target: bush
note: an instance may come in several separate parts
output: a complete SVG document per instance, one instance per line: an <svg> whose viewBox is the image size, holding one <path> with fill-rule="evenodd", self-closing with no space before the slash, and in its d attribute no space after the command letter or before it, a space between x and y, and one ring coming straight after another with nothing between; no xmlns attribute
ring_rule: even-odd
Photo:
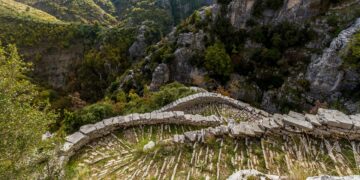
<svg viewBox="0 0 360 180"><path fill-rule="evenodd" d="M65 132L70 133L77 131L82 125L95 123L101 121L101 120L111 116L114 115L113 109L111 104L107 103L97 103L92 105L91 105L84 108L84 109L73 112L65 112L65 116L64 118L63 125Z"/></svg>
<svg viewBox="0 0 360 180"><path fill-rule="evenodd" d="M233 69L232 68L230 56L227 53L222 43L217 42L214 45L207 48L205 54L205 62L204 64L206 69L210 71L213 75L226 77L230 75Z"/></svg>
<svg viewBox="0 0 360 180"><path fill-rule="evenodd" d="M348 67L360 68L360 32L356 34L355 34L353 38L351 40L347 48L347 52L343 55L342 54L344 61L344 65Z"/></svg>
<svg viewBox="0 0 360 180"><path fill-rule="evenodd" d="M2 156L0 162L0 179L27 179L29 174L39 169L43 170L35 160L42 158L45 164L47 161L46 154L49 146L47 141L41 141L41 135L47 131L49 124L53 123L57 116L53 113L48 111L47 101L41 98L42 94L38 91L38 87L31 83L25 75L28 71L30 65L22 61L15 46L11 45L6 47L2 47L0 42L0 130L0 153Z"/></svg>

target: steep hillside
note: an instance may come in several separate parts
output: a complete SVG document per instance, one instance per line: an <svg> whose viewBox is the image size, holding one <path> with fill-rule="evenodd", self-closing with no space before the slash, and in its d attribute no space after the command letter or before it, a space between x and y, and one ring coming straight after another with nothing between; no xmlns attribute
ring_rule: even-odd
<svg viewBox="0 0 360 180"><path fill-rule="evenodd" d="M167 11L174 24L176 24L193 13L193 11L203 6L212 4L212 0L189 0L185 1L171 0L143 0L139 1L123 0L76 0L78 1L71 0L67 1L57 0L15 0L17 1L31 6L53 15L56 17L65 21L69 21L87 23L94 23L96 22L109 25L114 24L126 18L131 11L136 11L137 13L141 13L139 8L152 6L156 10L159 8Z"/></svg>
<svg viewBox="0 0 360 180"><path fill-rule="evenodd" d="M17 1L39 9L65 21L71 21L87 23L93 23L97 22L105 24L113 24L117 22L116 18L112 15L115 11L115 7L113 5L110 1L104 1L82 0L75 0L77 1L72 0L68 1L56 0L17 0Z"/></svg>
<svg viewBox="0 0 360 180"><path fill-rule="evenodd" d="M337 79L337 82L349 82L348 84L338 85L339 89L323 88L327 93L316 91L313 87L316 82L309 78L309 64L315 62L332 40L341 32L356 22L356 18L360 16L360 3L354 0L340 1L283 1L243 0L241 1L223 1L195 13L180 25L162 41L150 49L149 55L145 58L146 66L152 68L152 81L150 86L154 91L163 84L167 82L175 81L198 86L211 90L225 91L233 97L253 104L272 112L285 112L291 109L309 111L312 107L321 105L341 109L347 112L359 112L359 99L350 98L345 94L351 94L357 91L359 84L356 80L358 71L342 71L334 76L346 73L348 75ZM149 78L151 75L144 73L139 73L131 76ZM332 83L333 79L321 78L326 83ZM330 74L333 70L325 69L322 73ZM345 36L344 44L354 32ZM338 69L342 61L338 59ZM124 80L120 80L120 84L124 84ZM339 39L344 39L341 33ZM329 94L333 95L329 99Z"/></svg>
<svg viewBox="0 0 360 180"><path fill-rule="evenodd" d="M62 22L59 20L55 17L49 14L35 8L33 8L24 4L13 1L5 0L0 0L0 16L11 17L23 18L27 18L31 20L41 21L55 23Z"/></svg>
<svg viewBox="0 0 360 180"><path fill-rule="evenodd" d="M107 88L117 77L122 75L133 63L144 57L148 46L157 42L173 28L174 20L171 11L153 1L145 0L136 2L122 1L84 1L84 7L80 1L20 1L43 10L67 22L60 24L49 21L39 22L25 17L24 12L19 16L14 8L8 10L8 16L0 16L1 28L0 40L6 44L15 43L26 60L34 63L34 70L32 77L45 86L57 89L67 93L80 92L81 98L87 101L95 101L103 98ZM180 8L176 4L171 7L181 9L186 6L185 14L190 14L193 9L205 4L200 1L190 6L193 2L189 1L182 3ZM117 18L115 22L111 22L99 15L105 11ZM13 1L4 1L4 4L15 4L19 6L29 7ZM47 4L60 6L53 11ZM70 21L86 23L65 24ZM42 11L31 8L34 13ZM109 23L114 25L108 27ZM95 22L99 24L91 25Z"/></svg>

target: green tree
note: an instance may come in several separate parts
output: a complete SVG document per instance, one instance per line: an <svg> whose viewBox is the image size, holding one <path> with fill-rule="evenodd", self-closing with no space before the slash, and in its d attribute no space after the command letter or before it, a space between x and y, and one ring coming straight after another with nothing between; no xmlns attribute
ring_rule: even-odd
<svg viewBox="0 0 360 180"><path fill-rule="evenodd" d="M29 64L24 63L18 54L16 47L12 45L5 47L0 46L0 138L1 136L0 145L0 177L7 179L24 179L25 174L29 175L38 166L35 159L42 155L44 144L41 139L42 135L46 132L49 124L57 117L51 112L46 111L47 104L37 98L39 94L35 85L33 85L23 74L29 70Z"/></svg>
<svg viewBox="0 0 360 180"><path fill-rule="evenodd" d="M341 56L344 58L344 65L348 67L360 68L360 32L359 32L355 34L348 45L345 52L346 53Z"/></svg>
<svg viewBox="0 0 360 180"><path fill-rule="evenodd" d="M218 42L214 44L214 45L207 48L205 54L205 68L212 72L214 75L223 76L229 76L231 73L233 69L232 68L231 59L229 55L227 53L223 44Z"/></svg>

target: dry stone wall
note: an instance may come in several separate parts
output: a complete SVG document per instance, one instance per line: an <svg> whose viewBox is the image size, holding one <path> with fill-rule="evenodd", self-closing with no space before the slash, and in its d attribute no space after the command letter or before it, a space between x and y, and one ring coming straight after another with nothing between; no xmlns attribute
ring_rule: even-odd
<svg viewBox="0 0 360 180"><path fill-rule="evenodd" d="M170 111L168 112L157 112L141 114L132 114L125 116L120 116L106 119L95 124L90 124L82 126L80 130L66 137L65 140L66 141L63 145L61 151L62 156L61 160L65 162L78 150L93 139L101 137L108 134L117 129L125 127L143 125L166 124L178 124L196 126L215 126L220 125L221 121L217 116L210 116L206 117L199 115L184 114L183 112L179 111Z"/></svg>
<svg viewBox="0 0 360 180"><path fill-rule="evenodd" d="M281 134L279 135L299 133L312 135L318 137L344 138L352 140L356 140L360 139L360 114L352 115L348 116L341 112L336 110L320 109L316 115L291 112L287 114L270 114L264 111L252 107L248 104L236 100L216 93L203 92L180 99L158 110L151 113L139 114L133 114L106 119L95 124L90 124L82 126L79 131L65 138L66 142L62 145L60 161L65 164L75 152L92 140L108 134L117 129L132 126L160 124L178 124L196 126L205 126L209 128L187 132L183 134L175 135L170 141L166 140L166 142L182 143L189 142L204 142L207 137L230 135L232 137L255 137L270 136L273 134ZM230 123L224 123L221 118L213 115L206 117L199 115L186 114L181 110L193 107L199 104L210 104L213 103L224 104L247 111L262 118L256 121L247 121L238 123L230 121L225 121Z"/></svg>
<svg viewBox="0 0 360 180"><path fill-rule="evenodd" d="M360 140L360 114L352 115L349 116L337 110L320 109L316 115L308 114L302 114L291 111L289 114L275 114L270 117L265 117L259 121L251 121L236 123L231 123L227 125L222 125L196 131L187 132L181 135L175 135L171 140L176 143L193 142L204 142L209 137L229 135L233 137L255 137L270 136L274 134L282 135L291 134L307 134L322 138L326 137L337 138L343 138L351 140Z"/></svg>

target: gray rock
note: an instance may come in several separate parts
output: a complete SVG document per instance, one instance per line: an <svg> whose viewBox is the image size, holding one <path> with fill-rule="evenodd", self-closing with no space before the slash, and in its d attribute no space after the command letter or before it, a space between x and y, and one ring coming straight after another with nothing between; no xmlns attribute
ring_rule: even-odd
<svg viewBox="0 0 360 180"><path fill-rule="evenodd" d="M87 139L88 137L80 132L76 132L70 135L65 138L66 141L72 143L72 144L76 144Z"/></svg>
<svg viewBox="0 0 360 180"><path fill-rule="evenodd" d="M353 121L354 125L354 129L356 130L360 130L360 114L355 114L357 115L351 115L349 116L352 121Z"/></svg>
<svg viewBox="0 0 360 180"><path fill-rule="evenodd" d="M339 90L343 84L343 82L346 82L346 79L344 80L344 76L345 72L340 67L342 64L342 59L338 56L338 52L342 49L345 48L351 37L355 33L360 29L360 18L358 18L354 24L349 28L344 30L331 42L330 47L324 50L322 56L316 59L312 60L308 68L307 73L307 78L311 84L311 90L314 95L319 94L327 95L331 95L335 91ZM348 78L352 79L351 77Z"/></svg>
<svg viewBox="0 0 360 180"><path fill-rule="evenodd" d="M260 99L261 101L262 93L262 92L260 88L254 83L249 83L244 76L240 76L236 74L232 74L230 77L230 80L227 82L226 89L228 89L230 93L231 97L242 100L248 102L258 102Z"/></svg>
<svg viewBox="0 0 360 180"><path fill-rule="evenodd" d="M42 141L44 141L53 137L53 134L48 131L42 135Z"/></svg>
<svg viewBox="0 0 360 180"><path fill-rule="evenodd" d="M192 132L185 132L184 134L185 138L189 140L191 142L195 142L197 138L197 133L195 132L190 131Z"/></svg>
<svg viewBox="0 0 360 180"><path fill-rule="evenodd" d="M232 126L229 127L230 131L231 134L236 137L237 136L248 136L255 137L256 135L253 129L252 130L252 126L251 128L248 123L241 122L240 124Z"/></svg>
<svg viewBox="0 0 360 180"><path fill-rule="evenodd" d="M171 66L172 67L172 75L175 81L177 81L183 83L191 83L192 81L192 79L190 75L192 71L193 68L191 64L190 65L190 60L191 60L194 54L194 52L189 48L187 48L183 47L176 50L174 53L175 58L174 59Z"/></svg>
<svg viewBox="0 0 360 180"><path fill-rule="evenodd" d="M310 122L303 120L296 119L292 117L285 115L284 114L283 119L284 124L285 124L297 127L297 128L308 131L313 129L313 125Z"/></svg>
<svg viewBox="0 0 360 180"><path fill-rule="evenodd" d="M298 119L298 120L305 121L305 116L302 114L292 111L290 111L288 115L291 117Z"/></svg>
<svg viewBox="0 0 360 180"><path fill-rule="evenodd" d="M268 91L264 92L261 102L261 108L269 112L272 112L273 113L278 111L278 107L277 109L275 101L276 100L277 92L273 91Z"/></svg>
<svg viewBox="0 0 360 180"><path fill-rule="evenodd" d="M359 180L360 178L360 176L359 175L349 176L329 176L325 175L327 176L321 176L309 177L305 180Z"/></svg>
<svg viewBox="0 0 360 180"><path fill-rule="evenodd" d="M170 77L170 71L167 65L163 63L158 65L152 75L152 81L150 85L150 90L154 91L157 90L163 85L169 81Z"/></svg>
<svg viewBox="0 0 360 180"><path fill-rule="evenodd" d="M73 151L73 148L74 144L69 142L65 142L62 147L61 150L62 152L67 153L71 151L72 149Z"/></svg>
<svg viewBox="0 0 360 180"><path fill-rule="evenodd" d="M185 136L183 135L174 135L173 140L175 143L184 143L185 141Z"/></svg>
<svg viewBox="0 0 360 180"><path fill-rule="evenodd" d="M257 177L259 179L279 180L283 179L280 176L272 175L265 174L260 172L256 170L250 169L246 169L248 170L241 170L233 174L226 179L229 180L246 180L251 177Z"/></svg>
<svg viewBox="0 0 360 180"><path fill-rule="evenodd" d="M143 150L146 151L152 150L155 146L155 142L152 141L148 142L145 146L144 144Z"/></svg>
<svg viewBox="0 0 360 180"><path fill-rule="evenodd" d="M129 49L129 53L131 58L136 59L140 58L145 56L145 52L147 45L146 41L145 34L147 30L147 26L143 25L141 26L140 26L138 34L136 40L131 46Z"/></svg>
<svg viewBox="0 0 360 180"><path fill-rule="evenodd" d="M96 127L92 124L87 124L89 125L84 125L80 127L80 132L86 135L90 133L91 133L96 130Z"/></svg>
<svg viewBox="0 0 360 180"><path fill-rule="evenodd" d="M353 127L353 123L349 116L348 116L341 112L336 110L332 110L324 109L320 108L318 111L318 115L320 119L321 123L322 123L326 124L330 126L337 127L344 129L350 129Z"/></svg>
<svg viewBox="0 0 360 180"><path fill-rule="evenodd" d="M306 114L305 117L305 119L315 126L320 126L323 124L320 123L319 118L315 115L310 114Z"/></svg>

